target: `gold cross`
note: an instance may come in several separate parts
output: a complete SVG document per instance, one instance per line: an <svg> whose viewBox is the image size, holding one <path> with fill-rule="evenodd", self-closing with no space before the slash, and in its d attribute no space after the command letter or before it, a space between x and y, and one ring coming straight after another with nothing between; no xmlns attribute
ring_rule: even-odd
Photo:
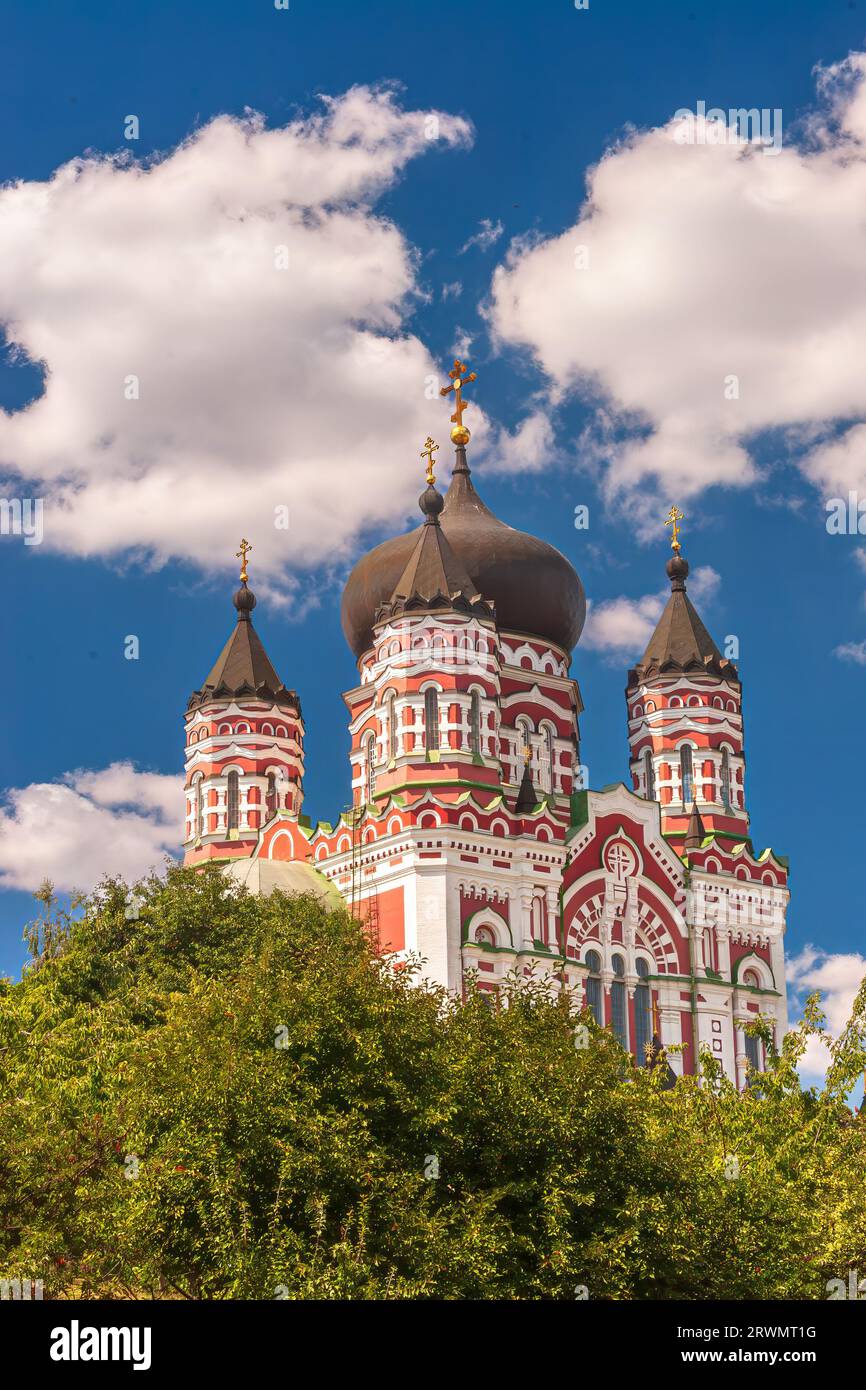
<svg viewBox="0 0 866 1390"><path fill-rule="evenodd" d="M450 418L454 428L451 432L452 440L457 444L466 444L470 436L468 428L463 424L463 411L469 403L463 399L462 392L463 385L468 382L474 382L477 378L475 371L467 373L465 364L455 358L454 367L449 373L451 384L440 389L440 396L447 396L453 389L454 393L455 412Z"/></svg>
<svg viewBox="0 0 866 1390"><path fill-rule="evenodd" d="M681 548L681 544L679 540L679 533L678 522L684 519L683 513L677 510L676 506L672 505L667 519L664 525L672 527L672 534L671 547L674 551L679 552Z"/></svg>
<svg viewBox="0 0 866 1390"><path fill-rule="evenodd" d="M242 583L246 583L248 578L247 567L247 556L253 547L247 542L245 538L241 539L239 552L236 552L237 557L242 559L242 565L240 575L240 579Z"/></svg>
<svg viewBox="0 0 866 1390"><path fill-rule="evenodd" d="M430 487L435 483L433 453L439 449L438 444L434 443L432 437L428 436L425 442L425 446L420 455L422 459L427 458L427 472L426 481Z"/></svg>
<svg viewBox="0 0 866 1390"><path fill-rule="evenodd" d="M528 745L524 745L523 753L524 759L524 763L527 767L531 762L532 752L531 746L527 744Z"/></svg>

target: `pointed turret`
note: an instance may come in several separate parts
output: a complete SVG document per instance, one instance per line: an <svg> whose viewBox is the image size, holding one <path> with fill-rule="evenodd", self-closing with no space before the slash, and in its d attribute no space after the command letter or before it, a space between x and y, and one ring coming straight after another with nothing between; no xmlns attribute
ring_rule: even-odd
<svg viewBox="0 0 866 1390"><path fill-rule="evenodd" d="M538 803L539 798L532 781L530 752L528 748L524 755L524 770L515 805L516 814L531 814Z"/></svg>
<svg viewBox="0 0 866 1390"><path fill-rule="evenodd" d="M688 561L677 552L667 563L666 571L671 583L671 594L640 662L630 673L630 679L642 680L654 674L700 670L707 670L731 680L737 680L737 671L732 662L722 656L686 592L686 582L689 572Z"/></svg>
<svg viewBox="0 0 866 1390"><path fill-rule="evenodd" d="M695 802L693 801L691 814L682 848L686 851L699 849L703 842L705 835L703 823Z"/></svg>
<svg viewBox="0 0 866 1390"><path fill-rule="evenodd" d="M678 526L683 514L672 507L666 524L673 526L672 556L665 565L672 591L642 658L630 672L626 694L629 710L629 738L634 789L648 799L660 802L662 827L681 853L699 848L707 834L717 834L739 843L748 837L749 818L745 808L741 685L735 664L721 653L685 591L690 566L682 554Z"/></svg>
<svg viewBox="0 0 866 1390"><path fill-rule="evenodd" d="M303 725L299 697L283 683L271 662L250 618L257 599L248 586L246 559L250 546L243 540L238 554L243 557L239 588L232 598L238 617L234 628L204 684L189 697L186 714L186 786L187 790L186 863L198 863L205 859L232 859L253 853L260 829L276 815L300 813L303 795Z"/></svg>
<svg viewBox="0 0 866 1390"><path fill-rule="evenodd" d="M292 705L300 710L297 693L287 688L277 674L252 623L251 614L257 603L255 594L249 589L245 555L250 548L245 541L242 546L244 562L241 572L241 586L232 597L237 614L236 625L201 688L193 692L188 703L188 709L193 709L207 700L255 693L273 699L276 703Z"/></svg>
<svg viewBox="0 0 866 1390"><path fill-rule="evenodd" d="M450 609L487 618L493 618L493 606L485 601L462 563L455 554L438 521L445 501L435 487L431 472L428 478L428 486L419 499L419 506L425 518L413 550L388 602L379 607L375 622L385 621L408 611Z"/></svg>

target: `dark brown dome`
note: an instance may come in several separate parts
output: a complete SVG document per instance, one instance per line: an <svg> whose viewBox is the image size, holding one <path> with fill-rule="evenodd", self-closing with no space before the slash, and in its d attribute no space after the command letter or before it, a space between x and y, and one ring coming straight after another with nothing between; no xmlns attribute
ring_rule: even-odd
<svg viewBox="0 0 866 1390"><path fill-rule="evenodd" d="M585 621L586 603L582 583L568 560L550 544L502 523L484 504L472 484L463 448L457 447L457 463L439 522L451 547L484 598L494 603L498 629L544 638L570 652L577 643ZM344 588L341 617L344 634L357 658L370 647L376 610L390 599L413 550L421 527L380 543L358 561Z"/></svg>

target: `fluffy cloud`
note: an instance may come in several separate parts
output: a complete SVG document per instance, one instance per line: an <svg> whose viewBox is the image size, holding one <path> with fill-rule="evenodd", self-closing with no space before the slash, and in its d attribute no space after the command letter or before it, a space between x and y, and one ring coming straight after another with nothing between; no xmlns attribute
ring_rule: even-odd
<svg viewBox="0 0 866 1390"><path fill-rule="evenodd" d="M76 771L55 782L34 784L9 792L6 809L0 809L0 887L35 891L47 877L59 891L89 890L104 873L119 874L131 882L162 863L166 854L177 854L182 832L183 782L180 777L138 771L126 761L98 771Z"/></svg>
<svg viewBox="0 0 866 1390"><path fill-rule="evenodd" d="M827 1019L827 1026L831 1036L839 1036L850 1016L855 996L866 973L866 959L858 954L830 954L808 946L798 955L787 960L787 983L792 996L792 1014L796 1012L808 994L820 990L822 996L821 1005ZM801 1072L808 1083L823 1080L830 1058L827 1047L817 1039L811 1039L800 1067Z"/></svg>
<svg viewBox="0 0 866 1390"><path fill-rule="evenodd" d="M417 257L398 228L374 209L375 199L400 176L409 161L428 151L464 146L472 139L468 122L442 113L402 110L392 91L358 87L338 98L324 98L322 111L269 131L257 114L217 117L161 159L140 163L128 155L76 158L45 183L23 182L0 189L0 318L18 354L45 367L44 393L25 410L0 413L0 467L20 477L20 488L45 496L45 545L78 555L138 553L157 562L180 555L208 569L233 556L241 530L254 540L257 572L278 581L292 569L339 557L364 525L396 522L412 508L418 480L406 457L407 441L425 439L441 408L432 398L442 369L404 325L418 291ZM288 507L289 529L274 526L277 507ZM127 399L126 378L138 378L139 399Z"/></svg>
<svg viewBox="0 0 866 1390"><path fill-rule="evenodd" d="M670 595L669 589L634 599L621 596L595 604L590 604L585 628L581 640L581 646L601 653L612 660L639 657L647 645ZM710 566L701 566L693 571L688 584L689 593L694 601L709 600L716 594L721 576Z"/></svg>
<svg viewBox="0 0 866 1390"><path fill-rule="evenodd" d="M762 431L782 427L801 451L810 448L809 475L821 486L866 488L864 429L857 425L829 448L821 441L832 422L850 423L866 414L866 381L858 351L866 333L866 57L859 53L819 74L820 110L796 143L788 135L775 153L744 136L714 143L706 122L674 118L662 128L630 133L591 170L585 203L575 224L558 237L516 241L494 277L488 313L497 340L530 349L548 380L552 399L575 390L604 397L602 426L609 466L605 483L610 496L639 488L684 498L713 483L744 486L757 476L749 446Z"/></svg>

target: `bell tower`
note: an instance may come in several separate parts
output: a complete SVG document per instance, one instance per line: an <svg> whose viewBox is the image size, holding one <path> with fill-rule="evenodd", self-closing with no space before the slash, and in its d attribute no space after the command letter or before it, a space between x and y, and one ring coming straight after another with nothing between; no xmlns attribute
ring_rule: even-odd
<svg viewBox="0 0 866 1390"><path fill-rule="evenodd" d="M682 554L678 525L683 515L673 507L666 524L673 526L672 555L666 566L672 592L640 663L629 672L626 694L633 789L641 796L660 802L662 829L678 851L696 847L707 833L739 844L749 837L749 818L745 803L742 689L736 666L720 653L685 590L690 565Z"/></svg>
<svg viewBox="0 0 866 1390"><path fill-rule="evenodd" d="M186 815L184 841L186 865L240 858L253 854L262 828L278 814L300 814L303 796L303 723L299 698L277 675L250 618L257 600L248 586L247 557L252 547L243 539L238 555L242 560L240 587L232 598L238 616L235 627L203 685L190 696L185 716L186 751L185 758Z"/></svg>

